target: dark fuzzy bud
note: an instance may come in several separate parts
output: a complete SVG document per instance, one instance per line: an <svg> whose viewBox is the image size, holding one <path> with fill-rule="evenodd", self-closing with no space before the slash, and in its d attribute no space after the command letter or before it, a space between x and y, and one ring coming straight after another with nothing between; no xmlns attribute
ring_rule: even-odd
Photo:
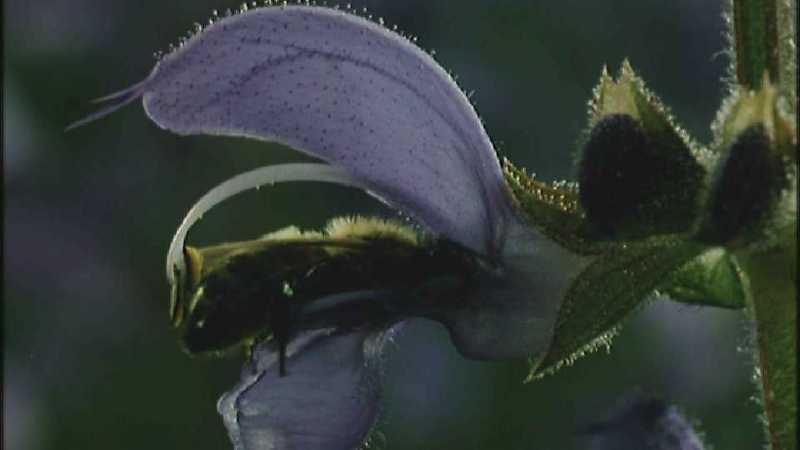
<svg viewBox="0 0 800 450"><path fill-rule="evenodd" d="M729 148L726 159L721 163L709 203L709 223L701 235L704 240L716 244L726 244L747 233L756 229L767 217L769 212L785 186L784 166L779 158L774 154L765 126L757 124L744 129Z"/></svg>
<svg viewBox="0 0 800 450"><path fill-rule="evenodd" d="M782 108L777 88L766 79L760 90L752 92L740 92L730 101L726 102L714 128L717 140L716 147L721 157L715 168L706 208L707 212L699 234L702 240L713 245L724 245L730 248L742 248L754 245L761 246L778 242L785 231L796 228L797 204L797 138L795 118Z"/></svg>
<svg viewBox="0 0 800 450"><path fill-rule="evenodd" d="M658 234L676 233L688 230L695 220L698 197L702 184L704 173L703 169L695 160L688 147L683 146L680 140L644 128L641 122L626 114L608 114L599 119L593 128L584 148L579 168L580 200L587 214L587 219L599 235L609 238L638 238Z"/></svg>

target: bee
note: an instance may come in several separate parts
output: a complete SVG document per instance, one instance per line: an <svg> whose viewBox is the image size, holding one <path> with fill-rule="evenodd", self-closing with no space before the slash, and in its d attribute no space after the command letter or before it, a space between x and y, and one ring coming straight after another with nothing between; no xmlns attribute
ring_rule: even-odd
<svg viewBox="0 0 800 450"><path fill-rule="evenodd" d="M480 257L462 246L447 240L421 237L414 229L400 223L372 218L353 217L332 219L323 232L302 232L294 227L288 227L255 240L221 244L204 248L184 247L187 274L185 286L173 282L170 316L173 326L180 330L183 347L190 354L220 354L237 347L244 347L248 352L254 344L265 339L273 340L279 353L280 374L285 374L285 348L294 333L301 330L331 327L355 327L399 319L419 312L435 310L436 302L453 301L468 293L476 274L484 263Z"/></svg>

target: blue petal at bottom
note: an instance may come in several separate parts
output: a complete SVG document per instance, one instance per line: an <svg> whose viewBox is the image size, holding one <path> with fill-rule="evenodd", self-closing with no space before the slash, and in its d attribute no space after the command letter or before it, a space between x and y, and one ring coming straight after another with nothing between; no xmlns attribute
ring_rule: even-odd
<svg viewBox="0 0 800 450"><path fill-rule="evenodd" d="M286 376L279 376L277 355L272 345L263 342L256 347L251 361L243 369L240 383L220 398L217 406L236 450L351 450L363 444L376 420L380 409L380 374L381 350L391 331L354 331L318 330L305 333L294 339L287 350Z"/></svg>

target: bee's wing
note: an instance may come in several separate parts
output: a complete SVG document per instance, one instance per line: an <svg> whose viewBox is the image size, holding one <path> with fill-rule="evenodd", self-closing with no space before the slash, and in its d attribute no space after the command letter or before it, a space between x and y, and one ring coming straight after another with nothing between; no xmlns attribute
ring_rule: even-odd
<svg viewBox="0 0 800 450"><path fill-rule="evenodd" d="M269 343L258 344L253 355L253 362L244 368L241 383L220 398L218 407L236 450L279 449L310 450L314 449L347 450L357 448L364 442L378 415L380 394L380 365L382 345L391 331L373 333L364 331L352 332L336 332L329 329L305 333L292 341L287 352L287 376L280 376L276 352Z"/></svg>
<svg viewBox="0 0 800 450"><path fill-rule="evenodd" d="M203 134L243 136L283 143L343 168L372 191L432 230L481 253L494 253L499 242L510 202L495 151L473 107L449 75L435 60L404 37L366 19L334 9L308 6L261 7L214 23L159 62L147 80L109 99L113 104L93 119L142 95L147 115L160 126L180 134Z"/></svg>

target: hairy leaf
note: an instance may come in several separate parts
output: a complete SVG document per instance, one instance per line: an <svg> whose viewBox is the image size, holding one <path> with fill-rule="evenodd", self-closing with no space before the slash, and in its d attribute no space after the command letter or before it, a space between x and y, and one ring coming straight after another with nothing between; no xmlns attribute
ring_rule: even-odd
<svg viewBox="0 0 800 450"><path fill-rule="evenodd" d="M740 271L730 254L722 247L709 249L673 273L665 285L661 288L662 292L674 300L690 304L736 309L744 307L744 294Z"/></svg>
<svg viewBox="0 0 800 450"><path fill-rule="evenodd" d="M552 342L548 353L533 365L529 380L534 379L553 372L565 364L569 365L577 358L602 346L608 346L617 326L643 303L650 293L675 270L700 253L704 247L682 235L670 235L657 237L636 243L620 245L597 259L577 277L570 288L559 311Z"/></svg>

